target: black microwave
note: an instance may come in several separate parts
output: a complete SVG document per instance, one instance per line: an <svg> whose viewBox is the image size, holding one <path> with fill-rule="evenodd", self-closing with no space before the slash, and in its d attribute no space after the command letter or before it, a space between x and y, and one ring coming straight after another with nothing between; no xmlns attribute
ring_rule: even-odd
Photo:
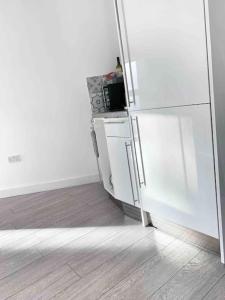
<svg viewBox="0 0 225 300"><path fill-rule="evenodd" d="M125 89L123 81L118 83L115 83L109 84L103 87L104 100L106 109L109 111L119 111L124 110L126 106Z"/></svg>

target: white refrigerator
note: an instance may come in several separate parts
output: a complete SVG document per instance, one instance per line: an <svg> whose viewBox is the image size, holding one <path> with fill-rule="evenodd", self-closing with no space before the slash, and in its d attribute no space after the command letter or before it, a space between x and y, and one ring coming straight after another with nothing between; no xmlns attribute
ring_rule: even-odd
<svg viewBox="0 0 225 300"><path fill-rule="evenodd" d="M213 141L211 107L211 95L209 77L208 55L204 1L199 0L115 0L121 49L121 55L123 59L127 99L133 134L136 157L139 189L143 210L153 215L216 238L219 238L215 176L215 167Z"/></svg>

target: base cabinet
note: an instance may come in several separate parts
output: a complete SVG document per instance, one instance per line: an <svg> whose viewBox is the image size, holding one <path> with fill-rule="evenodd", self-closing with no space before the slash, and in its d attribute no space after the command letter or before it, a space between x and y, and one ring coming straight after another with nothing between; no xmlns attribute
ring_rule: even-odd
<svg viewBox="0 0 225 300"><path fill-rule="evenodd" d="M134 150L132 144L128 118L98 118L94 120L94 128L97 142L97 146L99 155L98 159L99 167L104 187L114 198L131 205L139 207L139 203L134 162Z"/></svg>
<svg viewBox="0 0 225 300"><path fill-rule="evenodd" d="M207 103L206 105L194 105L194 106L142 111L142 112L132 112L132 121L137 159L143 183L140 190L141 198L144 210L164 219L203 233L213 237L218 238L218 231L217 210L213 153L212 136L210 112L210 107Z"/></svg>
<svg viewBox="0 0 225 300"><path fill-rule="evenodd" d="M138 205L138 199L136 183L134 170L133 159L133 151L131 141L130 139L118 137L107 137L108 150L112 176L112 180L114 195L115 198L122 201L132 205Z"/></svg>
<svg viewBox="0 0 225 300"><path fill-rule="evenodd" d="M99 166L99 170L101 174L101 178L105 189L111 194L113 195L113 188L111 180L112 174L111 176L111 171L108 152L107 142L104 124L104 120L100 119L95 119L94 122L94 127L97 143L98 150L99 154L98 161Z"/></svg>

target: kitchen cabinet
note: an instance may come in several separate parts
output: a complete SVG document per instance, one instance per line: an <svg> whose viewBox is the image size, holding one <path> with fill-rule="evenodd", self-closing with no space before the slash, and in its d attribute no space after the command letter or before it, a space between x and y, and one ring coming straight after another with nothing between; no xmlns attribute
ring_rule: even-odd
<svg viewBox="0 0 225 300"><path fill-rule="evenodd" d="M208 74L206 36L205 32L204 1L200 0L117 0L116 3L122 47L122 54L126 70L126 74L128 101L134 109L147 109L172 106L206 103L210 102Z"/></svg>
<svg viewBox="0 0 225 300"><path fill-rule="evenodd" d="M100 171L104 187L112 196L116 199L134 206L139 206L137 186L136 183L136 172L134 162L134 151L132 143L129 122L129 118L99 118L94 119L94 128L97 142L97 146L99 155L98 159Z"/></svg>
<svg viewBox="0 0 225 300"><path fill-rule="evenodd" d="M105 131L104 123L104 119L100 119L96 118L95 120L94 118L93 124L97 142L97 145L99 156L98 158L99 170L101 174L101 178L105 189L111 194L113 195L113 187L111 179L112 175L111 174L111 169L109 160L108 149Z"/></svg>
<svg viewBox="0 0 225 300"><path fill-rule="evenodd" d="M134 169L133 150L131 140L127 138L117 137L107 137L108 150L109 154L109 159L111 168L112 176L112 181L114 192L114 197L119 200L135 206L138 204L138 199L136 182Z"/></svg>
<svg viewBox="0 0 225 300"><path fill-rule="evenodd" d="M112 177L112 181L114 193L115 198L121 201L135 206L139 206L137 187L136 182L136 172L134 162L134 151L131 138L131 134L130 129L129 120L126 116L126 118L119 118L105 119L105 130L107 141L109 159Z"/></svg>
<svg viewBox="0 0 225 300"><path fill-rule="evenodd" d="M218 229L216 195L213 149L210 116L210 106L208 104L187 107L183 107L137 112L131 114L136 147L136 151L142 184L140 190L143 208L146 211L156 216L213 237L218 238Z"/></svg>

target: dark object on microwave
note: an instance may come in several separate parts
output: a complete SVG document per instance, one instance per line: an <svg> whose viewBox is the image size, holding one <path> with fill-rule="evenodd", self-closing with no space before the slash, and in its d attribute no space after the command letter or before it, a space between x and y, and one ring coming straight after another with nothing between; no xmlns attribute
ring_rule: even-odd
<svg viewBox="0 0 225 300"><path fill-rule="evenodd" d="M103 87L104 100L106 108L110 111L117 111L124 110L125 106L126 106L125 93L124 83L122 82L117 82L119 83L115 83L109 84Z"/></svg>

